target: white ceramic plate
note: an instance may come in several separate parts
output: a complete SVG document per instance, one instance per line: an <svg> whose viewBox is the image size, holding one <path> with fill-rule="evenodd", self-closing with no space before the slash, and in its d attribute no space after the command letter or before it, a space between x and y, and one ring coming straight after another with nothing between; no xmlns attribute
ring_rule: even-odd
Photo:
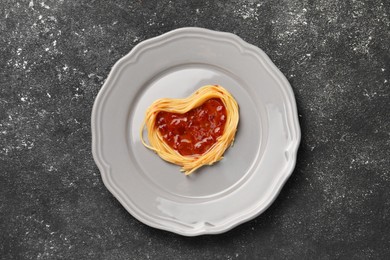
<svg viewBox="0 0 390 260"><path fill-rule="evenodd" d="M97 97L93 108L92 117L93 156L107 188L134 217L150 226L188 236L222 233L259 215L273 202L293 170L300 138L300 132L294 95L288 82L263 51L232 34L197 28L182 28L145 41L139 44L128 54L116 63ZM179 171L180 167L163 161L154 153L143 146L140 140L139 131L147 107L155 100L162 97L181 98L189 95L200 87L208 84L219 84L226 88L236 99L240 107L240 120L234 146L227 150L223 160L212 166L203 167L195 173L187 177Z"/></svg>

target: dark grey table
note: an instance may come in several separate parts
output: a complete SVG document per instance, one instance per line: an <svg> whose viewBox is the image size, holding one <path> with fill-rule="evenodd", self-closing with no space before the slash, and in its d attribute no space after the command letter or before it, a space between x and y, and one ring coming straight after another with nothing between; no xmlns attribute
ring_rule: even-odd
<svg viewBox="0 0 390 260"><path fill-rule="evenodd" d="M349 1L149 1L108 1L32 0L20 1L2 0L0 7L0 259L243 259L346 259L389 259L390 255L390 95L390 2L385 0ZM145 226L131 216L105 188L92 158L90 120L92 105L113 64L141 41L184 26L195 26L234 33L265 51L290 81L297 98L302 135L296 169L275 202L264 214L222 235L187 238Z"/></svg>

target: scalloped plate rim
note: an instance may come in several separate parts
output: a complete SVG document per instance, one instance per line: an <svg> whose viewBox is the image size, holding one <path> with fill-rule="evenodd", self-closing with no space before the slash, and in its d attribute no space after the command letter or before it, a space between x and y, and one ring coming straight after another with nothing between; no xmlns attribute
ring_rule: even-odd
<svg viewBox="0 0 390 260"><path fill-rule="evenodd" d="M91 118L92 146L92 152L94 160L101 174L102 179L105 186L130 214L141 222L155 228L172 232L185 236L195 236L209 234L218 234L226 232L243 223L255 218L260 215L275 201L283 187L291 175L296 165L297 154L301 138L296 101L291 86L285 77L271 60L266 53L259 48L253 45L248 43L238 36L228 32L215 31L203 28L195 27L185 27L173 30L152 38L143 41L138 44L127 54L118 60L112 68L105 82L97 95L93 106ZM101 144L98 126L99 120L99 111L102 109L104 100L108 93L110 88L114 87L115 80L119 73L123 68L122 63L128 62L133 59L135 63L140 53L152 47L153 43L157 43L164 40L168 40L175 35L183 33L192 33L213 38L217 36L225 41L229 41L239 47L242 52L249 51L259 55L259 61L265 63L273 76L278 78L281 82L281 87L286 93L291 104L292 122L294 126L295 134L292 145L294 146L289 163L282 177L276 182L272 191L272 196L268 197L260 206L243 216L211 230L204 229L195 229L187 230L175 229L159 224L158 221L151 221L145 212L138 212L137 207L133 205L128 204L129 200L125 201L125 195L111 183L109 175L110 171L110 166L103 158L100 145Z"/></svg>

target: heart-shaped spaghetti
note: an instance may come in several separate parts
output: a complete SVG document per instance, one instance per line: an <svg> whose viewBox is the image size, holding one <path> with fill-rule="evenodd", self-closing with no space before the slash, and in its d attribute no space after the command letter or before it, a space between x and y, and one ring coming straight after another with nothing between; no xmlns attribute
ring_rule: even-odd
<svg viewBox="0 0 390 260"><path fill-rule="evenodd" d="M176 99L164 98L156 100L147 110L140 132L142 143L148 148L154 151L163 159L177 165L182 166L181 171L184 171L187 176L200 167L206 165L210 165L222 159L226 149L233 143L239 119L239 113L238 104L230 93L225 89L218 85L206 85L199 89L189 97L182 99ZM144 141L143 132L146 125L149 144ZM186 150L181 150L183 144L192 146ZM209 145L204 147L205 151L201 150L202 145ZM171 127L172 131L168 131L166 127ZM204 121L196 117L204 117ZM193 154L187 151L193 151Z"/></svg>

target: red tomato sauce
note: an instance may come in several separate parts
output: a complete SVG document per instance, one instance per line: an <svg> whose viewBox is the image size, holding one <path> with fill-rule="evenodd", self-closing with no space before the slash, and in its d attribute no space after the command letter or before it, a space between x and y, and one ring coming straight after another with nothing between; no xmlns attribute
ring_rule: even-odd
<svg viewBox="0 0 390 260"><path fill-rule="evenodd" d="M158 113L156 120L156 126L166 143L172 148L176 150L183 156L194 155L200 155L204 153L216 142L218 137L222 135L224 131L226 120L226 109L222 101L219 99L213 98L215 99L209 99L200 106L191 110L184 114L164 112L164 111Z"/></svg>

